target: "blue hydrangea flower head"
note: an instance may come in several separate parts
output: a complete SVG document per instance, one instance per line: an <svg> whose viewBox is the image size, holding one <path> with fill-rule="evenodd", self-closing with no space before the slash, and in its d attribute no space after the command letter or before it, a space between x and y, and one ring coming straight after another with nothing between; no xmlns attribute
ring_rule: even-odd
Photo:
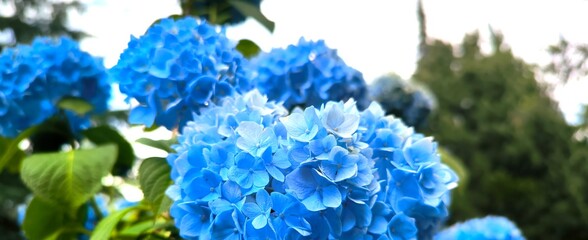
<svg viewBox="0 0 588 240"><path fill-rule="evenodd" d="M327 47L324 41L307 41L301 38L297 45L291 45L284 49L274 49L268 53L262 53L252 60L250 66L258 81L256 86L263 94L267 94L270 99L281 102L290 109L297 105L305 107L312 106L319 107L327 101L339 101L354 98L361 109L365 108L369 102L366 84L361 73L345 64L343 60L338 56L336 51Z"/></svg>
<svg viewBox="0 0 588 240"><path fill-rule="evenodd" d="M239 236L245 233L246 229L267 230L266 226L270 225L271 219L269 210L272 206L271 196L264 189L275 181L282 180L290 165L285 147L281 142L286 139L279 138L277 120L286 114L286 110L280 105L268 101L266 97L254 90L243 95L237 94L233 97L222 99L220 104L201 109L203 114L194 115L194 120L187 123L178 139L179 143L174 147L177 153L169 155L167 159L172 169L172 178L176 184L167 191L174 201L170 211L183 238L192 239L202 236L232 237L235 232Z"/></svg>
<svg viewBox="0 0 588 240"><path fill-rule="evenodd" d="M100 113L107 110L107 104L110 97L110 83L101 60L93 57L80 49L77 42L65 37L55 39L43 37L38 37L29 45L19 45L13 48L6 48L0 55L0 136L9 137L15 137L20 132L32 126L39 124L58 113L59 109L56 105L61 99L69 97L80 98L93 105L93 110L84 116L80 116L72 112L65 111L65 115L74 133L89 126L90 122L88 116L95 113Z"/></svg>
<svg viewBox="0 0 588 240"><path fill-rule="evenodd" d="M457 178L454 172L440 161L433 138L421 136L392 116L384 116L384 112L376 102L363 111L359 111L355 102L328 102L320 106L294 110L289 116L281 105L270 102L256 90L243 95L238 94L223 99L222 104L208 107L187 124L174 147L176 152L166 158L172 169L171 175L175 184L168 189L168 194L174 201L171 212L182 237L189 239L213 237L226 237L261 239L380 239L430 239L440 223L447 215L446 195L457 185Z"/></svg>
<svg viewBox="0 0 588 240"><path fill-rule="evenodd" d="M525 238L515 224L505 217L497 216L486 216L488 217L471 219L461 223L458 223L438 233L435 238L439 240L466 240L464 239L479 240L493 239L500 240L524 240Z"/></svg>
<svg viewBox="0 0 588 240"><path fill-rule="evenodd" d="M139 38L132 37L127 48L121 55L117 65L111 69L111 75L119 81L121 92L138 101L139 105L130 111L130 122L151 126L155 124L163 126L169 129L184 126L186 122L192 120L194 113L200 113L202 108L219 102L222 98L251 89L251 83L241 66L245 60L240 53L235 50L233 43L226 38L224 31L207 23L190 17L177 20L166 18L153 25Z"/></svg>

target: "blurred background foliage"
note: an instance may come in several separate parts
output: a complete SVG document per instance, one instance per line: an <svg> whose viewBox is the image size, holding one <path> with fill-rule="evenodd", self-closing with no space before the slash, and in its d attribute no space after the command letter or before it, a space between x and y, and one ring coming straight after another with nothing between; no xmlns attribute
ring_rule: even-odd
<svg viewBox="0 0 588 240"><path fill-rule="evenodd" d="M388 113L395 114L427 135L433 135L444 149L442 153L446 162L459 167L458 171L463 180L453 197L450 223L490 214L507 216L515 222L529 239L588 239L588 139L588 110L584 115L584 121L575 127L567 124L553 99L549 97L548 86L539 82L535 73L541 71L557 75L564 83L587 74L585 63L588 58L588 49L585 44L571 44L564 39L548 48L554 62L540 69L516 57L504 43L500 33L491 29L493 51L487 55L481 52L478 32L467 34L460 45L453 46L440 40L427 37L424 11L419 1L418 15L420 22L420 59L411 81L405 81L394 75L385 76L373 82L371 95L381 103ZM77 1L19 0L0 0L3 6L12 6L14 13L8 16L0 15L0 31L13 31L16 42L29 43L36 35L68 35L78 39L84 36L83 32L70 29L67 24L67 12L73 10L83 11L83 5ZM215 24L235 24L243 21L248 16L253 17L271 32L275 25L260 12L259 1L217 0L179 0L185 15L200 16ZM3 239L19 238L14 209L29 193L15 173L4 171L0 176L0 230ZM259 49L252 41L244 40L240 51L251 51L246 55L253 56ZM419 101L416 96L421 91L424 101ZM14 42L0 43L1 48ZM413 111L404 111L412 107Z"/></svg>
<svg viewBox="0 0 588 240"><path fill-rule="evenodd" d="M503 36L490 28L493 51L489 54L483 54L480 49L478 32L466 35L460 45L453 46L440 40L428 38L422 33L421 56L413 76L414 80L427 86L436 97L437 107L431 115L425 132L436 137L440 144L462 161L469 174L469 181L464 194L456 194L451 206L451 222L489 214L504 215L515 221L529 239L588 239L586 194L588 170L586 141L577 139L573 135L582 128L569 126L553 100L548 96L547 87L535 79L536 68L515 57L503 41ZM424 18L421 18L421 32L425 33Z"/></svg>
<svg viewBox="0 0 588 240"><path fill-rule="evenodd" d="M82 31L72 29L68 26L67 21L68 11L83 11L84 7L83 4L76 0L70 0L66 1L60 0L0 0L0 4L3 8L13 10L9 15L0 15L0 31L11 31L15 40L14 42L0 42L0 51L3 47L17 43L30 43L35 36L57 36L66 35L78 40L85 35Z"/></svg>

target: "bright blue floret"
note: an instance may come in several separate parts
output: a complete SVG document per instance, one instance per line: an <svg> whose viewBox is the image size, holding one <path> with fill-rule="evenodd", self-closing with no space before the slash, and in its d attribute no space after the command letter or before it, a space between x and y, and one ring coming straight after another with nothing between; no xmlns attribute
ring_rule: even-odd
<svg viewBox="0 0 588 240"><path fill-rule="evenodd" d="M358 108L364 109L369 103L367 87L361 73L347 66L337 54L336 50L328 48L323 41L312 42L301 39L297 45L291 45L284 49L274 49L268 53L262 53L251 61L251 68L256 74L257 83L256 87L274 101L283 102L286 107L290 109L296 106L306 107L311 106L319 107L327 101L345 101L353 97L358 103Z"/></svg>
<svg viewBox="0 0 588 240"><path fill-rule="evenodd" d="M223 30L219 30L203 21L189 17L178 20L164 19L150 27L144 35L139 38L132 37L127 49L121 54L119 61L111 71L112 76L119 81L121 92L138 101L139 105L130 112L130 122L151 126L155 124L164 126L169 129L184 126L186 122L192 120L194 113L200 113L202 108L218 102L222 98L251 89L249 79L242 70L241 66L245 60L240 53L236 51L232 42L227 39Z"/></svg>
<svg viewBox="0 0 588 240"><path fill-rule="evenodd" d="M435 239L440 240L487 240L491 239L496 240L524 240L525 238L515 224L505 217L497 216L486 216L488 217L471 219L462 223L458 223L440 232L436 235Z"/></svg>
<svg viewBox="0 0 588 240"><path fill-rule="evenodd" d="M69 97L80 98L93 105L93 110L84 116L80 116L72 112L64 111L73 133L90 126L89 115L95 113L100 113L107 110L107 103L110 97L110 84L101 60L93 57L89 54L80 50L77 42L65 37L54 39L41 37L35 39L31 45L19 45L13 48L6 48L0 55L0 136L9 137L14 137L24 130L35 125L39 124L58 113L60 109L55 105L64 98Z"/></svg>
<svg viewBox="0 0 588 240"><path fill-rule="evenodd" d="M224 99L222 104L203 109L201 115L195 115L194 121L188 122L174 147L177 152L167 157L172 169L172 178L175 183L167 192L174 201L171 212L182 237L189 239L226 238L278 239L431 239L443 219L447 217L446 195L457 185L457 175L441 162L433 139L415 133L400 120L391 116L385 117L382 109L375 102L364 111L359 111L354 102L328 102L319 108L312 107L296 110L289 116L281 105L270 102L256 90L245 94Z"/></svg>

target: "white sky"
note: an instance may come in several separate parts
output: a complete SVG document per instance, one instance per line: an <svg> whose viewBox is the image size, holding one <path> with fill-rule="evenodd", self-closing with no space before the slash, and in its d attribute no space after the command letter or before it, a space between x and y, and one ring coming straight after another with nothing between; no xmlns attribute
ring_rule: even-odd
<svg viewBox="0 0 588 240"><path fill-rule="evenodd" d="M296 43L301 36L313 40L324 39L331 48L336 48L346 63L362 72L368 82L386 73L394 72L405 78L409 79L416 68L418 36L418 24L416 14L416 0L264 0L261 7L265 15L277 24L272 35L253 19L227 30L229 37L236 40L248 38L260 45L264 51ZM460 42L465 34L479 29L483 43L488 44L488 25L504 33L505 41L512 49L515 55L522 57L525 61L543 66L551 60L545 49L550 45L558 42L560 35L575 43L588 43L588 31L583 31L588 20L588 0L519 0L515 1L501 0L424 0L428 35L456 44ZM82 48L96 55L104 57L107 67L113 66L129 41L131 35L140 36L155 19L180 13L176 0L85 0L90 5L85 13L70 17L72 25L95 36L82 41ZM588 104L588 79L582 79L557 88L553 95L560 101L560 107L570 122L576 122L581 104Z"/></svg>

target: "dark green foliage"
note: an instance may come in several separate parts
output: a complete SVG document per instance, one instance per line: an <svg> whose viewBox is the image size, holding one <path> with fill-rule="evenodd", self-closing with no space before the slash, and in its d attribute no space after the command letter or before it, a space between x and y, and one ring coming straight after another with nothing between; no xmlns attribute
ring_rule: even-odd
<svg viewBox="0 0 588 240"><path fill-rule="evenodd" d="M257 21L272 33L276 25L272 21L266 18L261 11L260 6L261 0L180 0L179 2L184 16L193 16L205 19L211 24L226 25L240 24L248 18L246 17L251 17Z"/></svg>
<svg viewBox="0 0 588 240"><path fill-rule="evenodd" d="M2 171L0 174L0 203L3 203L0 206L0 233L2 233L2 239L20 239L22 238L19 232L20 228L17 222L17 215L16 206L20 203L24 203L26 196L30 194L30 192L22 182L18 174L13 173L9 171Z"/></svg>
<svg viewBox="0 0 588 240"><path fill-rule="evenodd" d="M108 126L103 125L85 130L82 134L95 144L98 145L115 144L118 150L117 157L116 161L112 170L113 174L123 176L131 169L133 165L135 160L135 156L134 151L130 143L118 132L114 129Z"/></svg>
<svg viewBox="0 0 588 240"><path fill-rule="evenodd" d="M66 26L67 16L67 12L71 10L82 10L82 6L77 0L69 1L26 0L0 0L0 7L4 7L12 5L15 9L15 13L10 16L0 16L0 30L11 29L13 30L17 43L27 43L32 41L34 37L42 35L47 36L53 36L66 35L76 39L83 37L85 33L70 29ZM0 50L5 46L4 43L0 43ZM30 14L31 12L36 14Z"/></svg>
<svg viewBox="0 0 588 240"><path fill-rule="evenodd" d="M426 46L413 79L427 85L436 96L439 108L430 117L428 130L441 144L463 161L470 174L465 194L456 195L452 204L452 222L489 214L504 215L512 219L529 239L588 239L586 207L587 155L576 156L577 160L571 159L576 145L572 137L575 130L566 123L553 100L548 97L544 88L536 81L532 67L514 56L502 43L502 35L493 33L494 51L488 55L480 53L478 34L467 35L461 45L457 48L437 40L429 42Z"/></svg>
<svg viewBox="0 0 588 240"><path fill-rule="evenodd" d="M70 128L68 123L63 116L56 116L40 124L34 132L29 139L31 143L31 147L34 153L38 153L53 152L58 151L65 145L70 144L74 144L75 138Z"/></svg>
<svg viewBox="0 0 588 240"><path fill-rule="evenodd" d="M236 47L237 50L243 54L243 56L249 59L250 59L258 55L261 50L259 46L254 42L250 40L246 39L240 39Z"/></svg>
<svg viewBox="0 0 588 240"><path fill-rule="evenodd" d="M588 60L588 44L575 44L571 43L562 37L558 43L553 45L549 46L548 51L552 57L552 62L544 68L546 72L556 74L560 79L564 83L570 80L588 75L588 65L586 64Z"/></svg>

